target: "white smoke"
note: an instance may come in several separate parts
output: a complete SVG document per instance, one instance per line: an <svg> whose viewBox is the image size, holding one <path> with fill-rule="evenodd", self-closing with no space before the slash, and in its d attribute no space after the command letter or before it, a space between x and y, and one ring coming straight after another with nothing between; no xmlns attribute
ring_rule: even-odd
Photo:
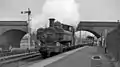
<svg viewBox="0 0 120 67"><path fill-rule="evenodd" d="M48 20L46 18L44 14L40 14L42 15L38 15L34 16L32 20L30 25L32 30L31 31L31 32L35 32L37 29L43 27L41 28L45 28L47 24Z"/></svg>
<svg viewBox="0 0 120 67"><path fill-rule="evenodd" d="M80 21L79 11L78 8L79 8L77 2L76 4L75 0L47 0L43 6L42 13L42 14L35 17L34 16L31 24L33 26L31 26L33 30L35 30L39 28L40 27L44 27L49 23L48 19L50 18L54 18L62 23L74 26L75 27L77 27L77 25Z"/></svg>

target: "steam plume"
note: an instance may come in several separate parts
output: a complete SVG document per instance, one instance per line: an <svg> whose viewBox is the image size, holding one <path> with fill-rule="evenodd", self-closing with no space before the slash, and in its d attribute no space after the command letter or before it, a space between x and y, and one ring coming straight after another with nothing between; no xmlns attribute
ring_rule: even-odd
<svg viewBox="0 0 120 67"><path fill-rule="evenodd" d="M80 20L80 18L78 10L78 4L74 1L76 0L47 0L43 6L42 13L43 14L33 17L33 19L31 25L33 26L31 26L33 31L34 30L35 30L40 27L46 27L44 26L48 24L48 19L50 18L54 18L62 23L74 26L75 27L76 27Z"/></svg>

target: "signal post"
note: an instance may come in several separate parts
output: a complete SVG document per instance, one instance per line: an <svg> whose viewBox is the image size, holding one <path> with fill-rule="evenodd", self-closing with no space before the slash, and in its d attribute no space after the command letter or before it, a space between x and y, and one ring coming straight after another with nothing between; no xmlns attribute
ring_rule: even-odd
<svg viewBox="0 0 120 67"><path fill-rule="evenodd" d="M29 33L28 41L29 49L31 45L31 29L30 25L31 19L31 11L29 7L27 11L21 11L21 14L27 14L28 16L28 21L27 19L28 27L28 35Z"/></svg>

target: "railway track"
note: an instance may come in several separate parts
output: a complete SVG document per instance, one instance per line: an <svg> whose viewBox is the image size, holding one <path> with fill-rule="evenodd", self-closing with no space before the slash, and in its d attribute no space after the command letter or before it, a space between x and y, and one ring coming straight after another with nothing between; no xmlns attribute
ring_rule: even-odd
<svg viewBox="0 0 120 67"><path fill-rule="evenodd" d="M15 63L19 63L20 65L23 64L23 65L28 63L32 63L38 61L40 61L45 60L41 58L41 54L38 52L30 52L32 53L27 53L14 55L3 57L0 58L0 67L8 67L10 65L8 64ZM75 47L77 48L70 49L67 50L62 53L73 50L74 49L79 48L84 46L82 45L80 46ZM8 65L8 66L4 66L4 65ZM58 55L58 54L57 53L57 55ZM25 61L25 62L24 63L24 61Z"/></svg>
<svg viewBox="0 0 120 67"><path fill-rule="evenodd" d="M32 53L27 53L14 55L2 57L0 59L0 64L7 63L20 60L22 59L31 57L40 55L40 53L36 52L30 52Z"/></svg>
<svg viewBox="0 0 120 67"><path fill-rule="evenodd" d="M0 61L2 61L12 59L20 57L24 58L25 56L25 58L30 56L38 54L39 55L40 55L39 51L37 52L35 52L25 53L13 55L6 56L0 57ZM83 47L85 45L80 45L78 46L73 48L73 47L65 50L64 52L66 52L80 47Z"/></svg>
<svg viewBox="0 0 120 67"><path fill-rule="evenodd" d="M33 54L24 56L13 58L8 59L0 62L0 67L18 67L22 65L24 65L30 62L34 62L36 60L34 59L39 60L38 57L40 57L40 53L35 53Z"/></svg>

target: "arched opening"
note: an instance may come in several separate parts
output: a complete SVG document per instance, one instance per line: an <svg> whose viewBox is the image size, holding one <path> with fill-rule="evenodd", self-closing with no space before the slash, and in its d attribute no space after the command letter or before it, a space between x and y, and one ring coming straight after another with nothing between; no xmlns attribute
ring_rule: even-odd
<svg viewBox="0 0 120 67"><path fill-rule="evenodd" d="M36 32L30 34L29 33L25 34L22 38L20 43L20 47L23 48L35 48L39 46L38 41L36 36ZM30 42L29 40L30 38Z"/></svg>
<svg viewBox="0 0 120 67"><path fill-rule="evenodd" d="M20 42L22 38L26 33L26 32L20 30L14 29L10 30L9 30L5 32L1 35L0 36L0 47L4 50L8 50L10 46L17 48L20 48Z"/></svg>
<svg viewBox="0 0 120 67"><path fill-rule="evenodd" d="M76 43L79 44L88 43L90 41L97 40L98 37L96 35L89 31L83 30L75 32L76 38ZM92 37L94 39L89 38L87 37Z"/></svg>
<svg viewBox="0 0 120 67"><path fill-rule="evenodd" d="M100 35L96 32L91 30L86 29L82 29L78 31L85 31L89 32L94 35L98 38L100 38L102 36Z"/></svg>
<svg viewBox="0 0 120 67"><path fill-rule="evenodd" d="M96 32L91 30L85 30L87 29L83 30L83 31L87 31L91 33L97 37L98 38L100 38L102 36L100 35Z"/></svg>
<svg viewBox="0 0 120 67"><path fill-rule="evenodd" d="M30 46L28 39L30 38L30 36L27 32L27 34L25 34L22 38L20 42L20 47L23 48L29 48Z"/></svg>

